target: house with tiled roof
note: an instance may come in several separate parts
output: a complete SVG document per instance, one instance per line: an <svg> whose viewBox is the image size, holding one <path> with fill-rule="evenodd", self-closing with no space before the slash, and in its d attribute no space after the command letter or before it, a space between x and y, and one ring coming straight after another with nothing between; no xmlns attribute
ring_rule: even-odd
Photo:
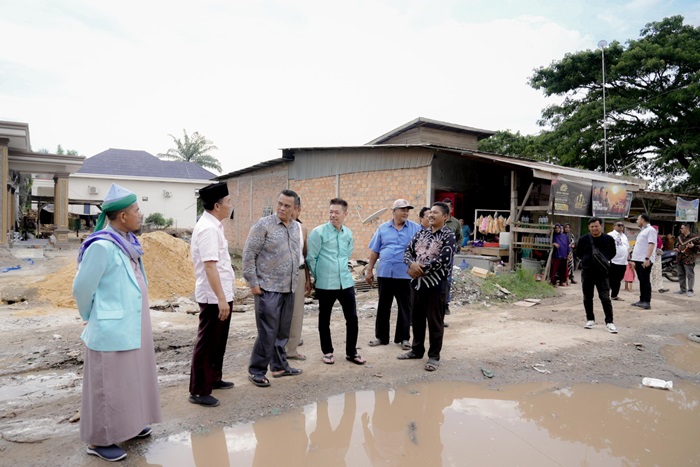
<svg viewBox="0 0 700 467"><path fill-rule="evenodd" d="M217 175L191 162L162 160L146 151L111 148L84 160L82 168L70 175L69 196L72 204L88 206L100 204L111 184L116 183L136 193L140 208L145 217L153 213L160 213L166 218L173 218L173 227L182 228L193 228L196 222L197 193L199 189L211 183L210 179Z"/></svg>

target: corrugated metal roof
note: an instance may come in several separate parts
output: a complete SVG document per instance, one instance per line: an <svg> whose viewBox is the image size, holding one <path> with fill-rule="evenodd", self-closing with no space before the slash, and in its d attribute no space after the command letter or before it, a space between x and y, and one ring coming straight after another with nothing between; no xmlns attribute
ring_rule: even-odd
<svg viewBox="0 0 700 467"><path fill-rule="evenodd" d="M235 171L215 177L214 180L221 181L226 179L235 177L257 170L270 167L281 164L285 162L290 162L294 158L289 159L284 157L266 161Z"/></svg>
<svg viewBox="0 0 700 467"><path fill-rule="evenodd" d="M645 188L648 183L644 180L633 177L617 176L613 174L608 174L582 169L560 166L549 163L496 154L473 151L461 151L462 155L472 156L478 158L533 169L533 177L544 179L551 179L553 175L575 178L580 178L602 182L624 184L632 186L637 190Z"/></svg>
<svg viewBox="0 0 700 467"><path fill-rule="evenodd" d="M426 148L445 154L452 154L464 157L468 157L511 166L516 166L532 170L534 178L550 179L554 176L558 176L583 179L608 183L615 183L627 185L634 191L646 188L647 184L645 180L633 177L621 176L568 167L559 166L554 164L511 156L426 144L371 144L358 146L339 146L283 148L283 158L275 159L268 161L217 177L216 180L223 180L262 168L294 160L294 153L301 151L315 151L313 152L346 150L359 151L365 151L373 149L402 148Z"/></svg>
<svg viewBox="0 0 700 467"><path fill-rule="evenodd" d="M372 145L379 144L411 129L423 126L441 130L449 130L453 132L476 134L478 139L482 139L495 134L495 131L481 129L425 118L419 117L394 129L387 133L367 143L367 145Z"/></svg>

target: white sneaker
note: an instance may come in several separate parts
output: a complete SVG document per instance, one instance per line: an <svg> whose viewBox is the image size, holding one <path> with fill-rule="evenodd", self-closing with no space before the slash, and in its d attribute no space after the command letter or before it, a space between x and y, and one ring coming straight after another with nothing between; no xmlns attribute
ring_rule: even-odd
<svg viewBox="0 0 700 467"><path fill-rule="evenodd" d="M611 333L615 334L619 332L618 331L616 327L613 323L607 323L606 326L607 330Z"/></svg>
<svg viewBox="0 0 700 467"><path fill-rule="evenodd" d="M587 321L584 327L584 328L588 329L592 329L594 327L595 323L594 321L590 320L588 321Z"/></svg>
<svg viewBox="0 0 700 467"><path fill-rule="evenodd" d="M688 293L687 291L687 295L688 297L692 297L694 296L694 292L690 291Z"/></svg>

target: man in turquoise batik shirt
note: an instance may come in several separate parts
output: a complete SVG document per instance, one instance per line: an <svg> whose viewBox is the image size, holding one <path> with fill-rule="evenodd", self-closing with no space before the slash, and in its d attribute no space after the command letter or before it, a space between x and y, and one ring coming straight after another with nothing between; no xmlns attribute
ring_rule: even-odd
<svg viewBox="0 0 700 467"><path fill-rule="evenodd" d="M354 247L352 231L343 225L347 214L348 204L344 199L336 198L330 201L329 222L317 227L309 234L308 239L306 262L315 281L316 297L319 301L319 332L324 364L331 364L335 363L330 328L330 319L332 308L336 300L340 302L346 322L346 360L362 366L366 361L357 353L356 346L358 335L358 320L356 308L354 281L348 267L348 263Z"/></svg>

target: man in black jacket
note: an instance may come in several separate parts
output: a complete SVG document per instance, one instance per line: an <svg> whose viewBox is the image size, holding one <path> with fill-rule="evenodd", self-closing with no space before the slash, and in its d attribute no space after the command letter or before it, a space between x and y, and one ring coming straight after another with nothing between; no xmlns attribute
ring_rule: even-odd
<svg viewBox="0 0 700 467"><path fill-rule="evenodd" d="M583 301L587 322L584 327L590 330L595 324L595 319L593 311L593 300L594 288L598 290L598 294L604 310L606 327L610 333L618 333L617 329L613 323L613 308L610 296L610 290L608 274L609 263L616 253L615 240L603 232L601 218L593 217L588 221L589 233L580 238L575 252L577 257L581 259L582 275L581 273L582 283ZM608 267L602 266L594 257L595 250L607 259Z"/></svg>

